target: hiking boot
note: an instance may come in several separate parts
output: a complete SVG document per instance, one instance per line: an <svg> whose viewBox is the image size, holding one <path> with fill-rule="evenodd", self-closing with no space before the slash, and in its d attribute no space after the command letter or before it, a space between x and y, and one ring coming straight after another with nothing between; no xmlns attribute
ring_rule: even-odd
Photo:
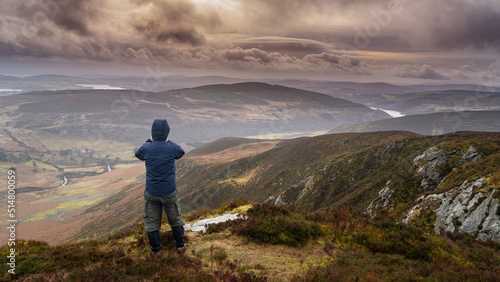
<svg viewBox="0 0 500 282"><path fill-rule="evenodd" d="M160 259L162 256L163 255L161 250L157 252L152 252L152 254L151 255L154 260Z"/></svg>
<svg viewBox="0 0 500 282"><path fill-rule="evenodd" d="M180 254L184 252L186 248L186 245L185 245L181 247L177 247L177 253Z"/></svg>

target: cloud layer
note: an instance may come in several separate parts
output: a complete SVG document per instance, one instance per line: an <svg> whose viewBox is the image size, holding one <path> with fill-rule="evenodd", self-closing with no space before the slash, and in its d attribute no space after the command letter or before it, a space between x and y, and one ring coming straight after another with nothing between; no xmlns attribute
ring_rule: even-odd
<svg viewBox="0 0 500 282"><path fill-rule="evenodd" d="M173 66L220 69L242 69L264 71L370 74L378 67L371 68L378 62L365 56L372 51L397 53L404 52L465 52L473 58L473 54L488 51L496 62L500 49L500 2L492 0L477 1L459 0L424 0L420 1L400 0L257 0L253 1L235 0L71 0L23 1L7 0L0 3L0 56L20 58L26 57L68 61L120 62L139 64L146 64L153 61ZM395 72L398 77L429 79L449 79L456 76L447 73L431 61L414 65L409 57ZM405 61L402 55L397 61ZM459 65L476 63L471 61ZM395 62L383 62L388 65Z"/></svg>

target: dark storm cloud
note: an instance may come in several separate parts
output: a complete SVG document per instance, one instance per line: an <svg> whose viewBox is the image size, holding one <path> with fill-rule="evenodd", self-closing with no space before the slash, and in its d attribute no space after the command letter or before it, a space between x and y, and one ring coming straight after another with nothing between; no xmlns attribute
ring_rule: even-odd
<svg viewBox="0 0 500 282"><path fill-rule="evenodd" d="M212 30L222 23L215 11L200 11L197 6L188 1L170 1L154 0L150 1L132 0L130 1L138 8L150 6L147 13L136 13L131 19L131 23L137 31L143 34L148 38L160 42L165 42L170 40L180 43L187 43L194 46L204 44L206 41L205 36L198 30L203 29L206 31Z"/></svg>
<svg viewBox="0 0 500 282"><path fill-rule="evenodd" d="M138 24L134 27L140 32L144 34L147 38L157 40L155 41L164 42L170 40L180 43L188 43L192 45L200 45L206 42L205 37L194 29L190 28L182 28L174 30L168 29L162 30L160 26L159 22L149 22L146 24Z"/></svg>
<svg viewBox="0 0 500 282"><path fill-rule="evenodd" d="M60 1L64 4L59 4L59 2L53 1L19 1L19 5L16 10L16 13L20 18L31 19L36 23L40 23L47 20L51 21L64 30L76 32L81 35L91 35L89 24L98 18L99 14L98 6L94 0L68 0L64 1Z"/></svg>
<svg viewBox="0 0 500 282"><path fill-rule="evenodd" d="M335 1L325 0L291 0L287 1L271 0L257 0L253 1L241 1L245 11L246 26L257 27L264 29L288 32L287 28L291 26L295 28L317 18L317 29L322 23L333 24L337 18L344 19L350 22L351 38L361 31L369 36L370 45L376 44L383 47L383 43L377 43L379 38L391 38L397 45L386 46L395 50L400 45L407 46L404 41L410 42L415 47L420 49L425 48L455 49L466 47L475 47L479 49L492 46L500 47L500 1L494 0L473 1L459 0L339 0ZM339 33L333 30L323 32L323 37L338 38L345 38L345 33ZM316 32L312 27L311 32ZM363 46L369 48L374 46Z"/></svg>
<svg viewBox="0 0 500 282"><path fill-rule="evenodd" d="M448 47L460 45L467 45L471 43L476 47L480 48L489 46L490 45L495 45L500 48L500 10L493 10L488 7L481 7L478 9L469 11L465 10L467 22L460 25L458 29L462 32L458 36L450 37L446 36L440 37L445 39L441 44L447 45Z"/></svg>
<svg viewBox="0 0 500 282"><path fill-rule="evenodd" d="M401 0L233 0L197 1L183 0L63 0L25 1L5 0L0 2L0 56L32 57L70 61L75 60L143 63L158 62L169 65L202 68L310 72L341 72L361 74L370 74L372 70L379 70L374 62L379 60L370 51L390 53L404 64L415 64L412 58L404 59L400 52L454 50L472 46L476 50L500 46L500 2L491 0L476 1L456 0L423 0L419 1ZM455 73L436 68L437 62L418 62L419 67L400 67L395 74L405 78L445 79L458 77ZM363 33L365 44L356 44L357 35ZM394 65L387 63L385 69L393 72Z"/></svg>
<svg viewBox="0 0 500 282"><path fill-rule="evenodd" d="M99 11L95 8L96 6L93 0L69 0L66 5L61 5L61 10L53 18L55 23L59 26L66 30L70 31L74 31L82 35L90 35L91 33L88 26L91 22L97 19L99 15Z"/></svg>
<svg viewBox="0 0 500 282"><path fill-rule="evenodd" d="M138 61L146 58L151 59L155 56L162 58L172 53L161 44L180 43L194 46L203 45L206 41L204 33L221 23L214 11L201 11L189 1L126 1L110 0L106 1L82 0L13 1L8 0L0 3L0 55L29 56L47 58L86 59L101 61Z"/></svg>
<svg viewBox="0 0 500 282"><path fill-rule="evenodd" d="M216 31L224 24L215 9L195 5L191 2L179 0L157 0L147 1L131 0L124 7L118 6L123 1L111 0L103 2L86 0L76 4L71 1L52 7L39 6L34 2L16 3L11 7L18 15L2 20L0 43L0 52L4 55L49 58L53 59L145 63L152 61L165 63L172 66L233 69L267 71L348 72L368 74L362 67L359 59L330 52L330 46L317 41L297 38L240 36L239 40L225 39L220 42L216 39L209 40L211 33ZM40 14L44 14L43 21L35 20ZM113 6L118 11L112 11Z"/></svg>
<svg viewBox="0 0 500 282"><path fill-rule="evenodd" d="M480 49L486 47L500 47L500 5L500 1L459 1L438 0L434 1L423 1L413 6L410 4L408 13L413 13L413 16L408 16L406 23L411 32L411 26L416 26L413 30L414 34L410 34L406 37L417 46L424 44L433 47L448 49L454 49L466 47L475 47Z"/></svg>

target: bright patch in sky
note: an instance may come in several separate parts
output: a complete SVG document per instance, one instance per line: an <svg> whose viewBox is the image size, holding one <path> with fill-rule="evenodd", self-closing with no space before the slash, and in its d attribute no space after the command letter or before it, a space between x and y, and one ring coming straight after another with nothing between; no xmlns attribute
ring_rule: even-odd
<svg viewBox="0 0 500 282"><path fill-rule="evenodd" d="M218 9L223 11L228 10L234 10L237 8L239 1L235 0L191 0L193 3L198 4L207 4L215 7Z"/></svg>

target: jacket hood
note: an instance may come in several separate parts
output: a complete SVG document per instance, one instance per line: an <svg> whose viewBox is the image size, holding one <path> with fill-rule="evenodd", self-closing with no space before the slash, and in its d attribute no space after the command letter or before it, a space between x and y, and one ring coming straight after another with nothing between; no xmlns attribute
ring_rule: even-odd
<svg viewBox="0 0 500 282"><path fill-rule="evenodd" d="M154 141L165 141L167 138L169 134L170 128L166 119L157 119L152 123L151 135Z"/></svg>

